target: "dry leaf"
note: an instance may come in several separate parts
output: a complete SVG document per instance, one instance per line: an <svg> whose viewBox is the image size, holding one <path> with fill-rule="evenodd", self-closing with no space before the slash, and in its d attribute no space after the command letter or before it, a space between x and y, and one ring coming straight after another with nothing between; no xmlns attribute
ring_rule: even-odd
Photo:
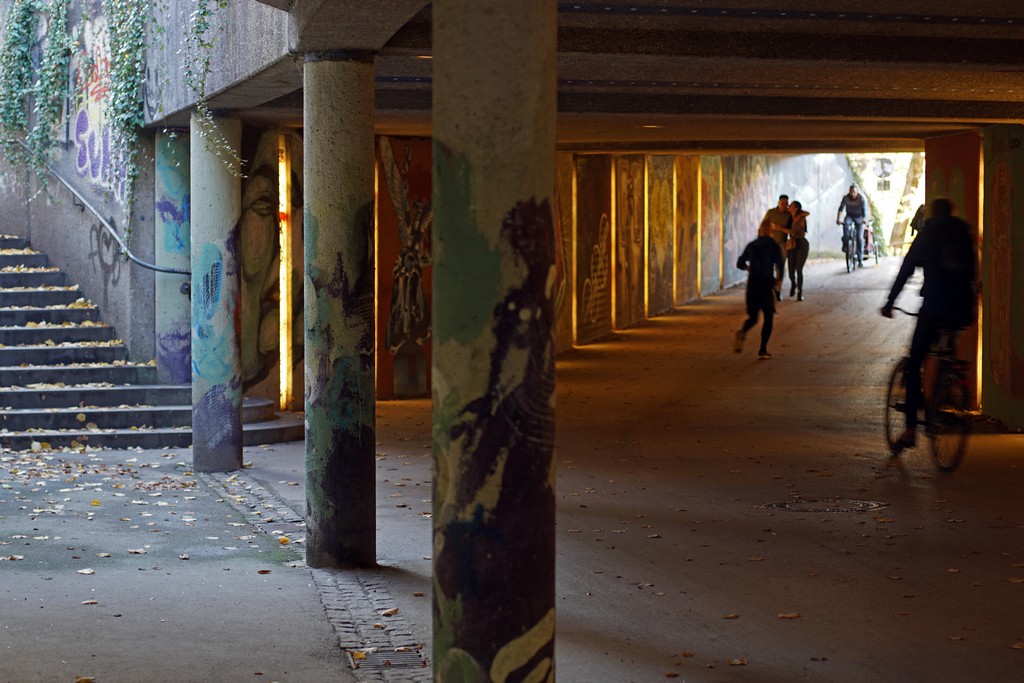
<svg viewBox="0 0 1024 683"><path fill-rule="evenodd" d="M266 569L257 570L258 575L259 574L264 575L272 573L272 570Z"/></svg>
<svg viewBox="0 0 1024 683"><path fill-rule="evenodd" d="M779 613L778 616L779 619L797 619L802 616L798 613Z"/></svg>
<svg viewBox="0 0 1024 683"><path fill-rule="evenodd" d="M1010 647L1013 649L1024 650L1024 641L1020 641L1015 643Z"/></svg>
<svg viewBox="0 0 1024 683"><path fill-rule="evenodd" d="M94 499L90 502L90 506L92 506L97 507L101 505L101 501L98 499Z"/></svg>
<svg viewBox="0 0 1024 683"><path fill-rule="evenodd" d="M737 658L739 659L734 659L729 662L729 666L745 666L748 664L748 660L745 658Z"/></svg>
<svg viewBox="0 0 1024 683"><path fill-rule="evenodd" d="M290 543L291 542L289 538L285 536L280 536L282 537L278 538L278 543L282 545L286 545Z"/></svg>
<svg viewBox="0 0 1024 683"><path fill-rule="evenodd" d="M381 612L381 616L388 617L394 616L398 614L399 610L397 607L394 607Z"/></svg>
<svg viewBox="0 0 1024 683"><path fill-rule="evenodd" d="M146 554L146 550L142 548L137 548L139 549L128 549L127 553L131 554L136 555Z"/></svg>
<svg viewBox="0 0 1024 683"><path fill-rule="evenodd" d="M96 683L96 678L91 676L76 676L75 683Z"/></svg>
<svg viewBox="0 0 1024 683"><path fill-rule="evenodd" d="M95 570L91 568L85 568L87 569L78 570L77 573L84 575L93 575L95 574Z"/></svg>
<svg viewBox="0 0 1024 683"><path fill-rule="evenodd" d="M1007 580L1011 583L1019 584L1020 583L1024 583L1024 578L1020 577L1011 577Z"/></svg>
<svg viewBox="0 0 1024 683"><path fill-rule="evenodd" d="M88 600L86 600L81 603L83 605L94 605L98 604L96 600L92 599Z"/></svg>
<svg viewBox="0 0 1024 683"><path fill-rule="evenodd" d="M729 614L722 617L724 619L737 619L739 618L739 614L733 613L734 614Z"/></svg>

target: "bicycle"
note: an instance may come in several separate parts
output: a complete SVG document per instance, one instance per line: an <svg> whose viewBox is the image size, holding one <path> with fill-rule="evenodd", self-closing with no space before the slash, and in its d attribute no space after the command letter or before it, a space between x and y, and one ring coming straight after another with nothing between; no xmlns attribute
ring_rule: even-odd
<svg viewBox="0 0 1024 683"><path fill-rule="evenodd" d="M843 231L842 242L845 259L847 274L856 269L858 265L856 241L853 234L848 225L843 225Z"/></svg>
<svg viewBox="0 0 1024 683"><path fill-rule="evenodd" d="M928 351L928 357L933 358L934 376L930 391L925 392L926 382L921 383L922 399L919 403L924 411L922 422L934 462L939 469L948 472L955 470L965 454L967 438L971 427L971 418L968 409L967 371L968 363L955 357L956 329L941 329L937 343ZM892 372L888 386L884 417L886 442L894 458L904 449L897 439L905 425L906 401L905 366L908 360L905 356L898 361ZM914 317L918 314L896 307L892 308ZM921 372L926 373L927 363Z"/></svg>

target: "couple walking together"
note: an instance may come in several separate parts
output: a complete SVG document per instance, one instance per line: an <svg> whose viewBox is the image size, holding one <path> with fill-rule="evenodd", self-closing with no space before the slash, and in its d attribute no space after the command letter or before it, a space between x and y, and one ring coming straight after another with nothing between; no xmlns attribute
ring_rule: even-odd
<svg viewBox="0 0 1024 683"><path fill-rule="evenodd" d="M759 313L764 316L758 353L758 359L768 359L772 357L767 347L773 328L776 301L781 301L781 289L784 276L784 262L788 261L791 297L795 295L798 301L803 301L803 268L808 256L809 244L806 238L806 218L809 214L798 201L789 202L789 197L784 194L779 197L777 206L766 213L758 229L758 237L747 245L737 261L737 268L748 271L748 278L746 296L747 318L735 336L734 349L737 353L741 351L747 332L756 325Z"/></svg>

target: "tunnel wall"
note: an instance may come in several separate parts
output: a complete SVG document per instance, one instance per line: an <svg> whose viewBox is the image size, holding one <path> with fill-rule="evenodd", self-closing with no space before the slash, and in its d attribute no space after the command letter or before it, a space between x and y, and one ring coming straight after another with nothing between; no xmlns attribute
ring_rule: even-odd
<svg viewBox="0 0 1024 683"><path fill-rule="evenodd" d="M982 259L983 293L982 322L985 343L982 355L982 400L984 412L1017 429L1024 429L1024 264L1024 171L1024 125L1000 125L985 129L983 142L984 164L984 210L982 240Z"/></svg>

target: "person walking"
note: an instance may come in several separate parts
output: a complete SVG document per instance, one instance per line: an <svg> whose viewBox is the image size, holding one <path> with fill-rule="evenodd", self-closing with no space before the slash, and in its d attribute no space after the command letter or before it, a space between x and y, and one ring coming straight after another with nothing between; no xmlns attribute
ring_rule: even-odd
<svg viewBox="0 0 1024 683"><path fill-rule="evenodd" d="M895 439L900 448L914 447L921 396L921 369L929 349L937 340L942 330L958 330L971 325L976 313L977 252L970 227L965 221L953 215L953 205L948 199L938 198L931 203L931 215L908 250L881 313L888 318L892 318L895 301L907 281L918 267L923 268L924 280L920 293L923 299L910 345L905 371L906 402L905 409L906 429Z"/></svg>
<svg viewBox="0 0 1024 683"><path fill-rule="evenodd" d="M781 287L784 270L783 254L776 241L770 234L771 229L762 223L756 239L747 244L737 262L737 269L748 271L746 299L747 318L739 331L735 333L734 352L740 353L748 331L757 324L759 313L763 315L758 358L764 360L771 359L772 355L768 350L768 343L772 334L775 309L775 295Z"/></svg>
<svg viewBox="0 0 1024 683"><path fill-rule="evenodd" d="M776 207L767 211L760 224L758 234L760 235L762 231L767 230L769 235L773 238L778 245L780 250L785 251L786 243L793 218L788 209L789 197L785 194L780 194ZM777 301L781 301L781 281L780 287L775 290L775 297Z"/></svg>
<svg viewBox="0 0 1024 683"><path fill-rule="evenodd" d="M789 297L796 295L798 301L803 301L803 269L809 254L809 243L806 238L807 226L806 219L810 212L803 211L801 202L794 200L789 205L789 211L792 217L792 221L786 246L786 254L791 285Z"/></svg>

